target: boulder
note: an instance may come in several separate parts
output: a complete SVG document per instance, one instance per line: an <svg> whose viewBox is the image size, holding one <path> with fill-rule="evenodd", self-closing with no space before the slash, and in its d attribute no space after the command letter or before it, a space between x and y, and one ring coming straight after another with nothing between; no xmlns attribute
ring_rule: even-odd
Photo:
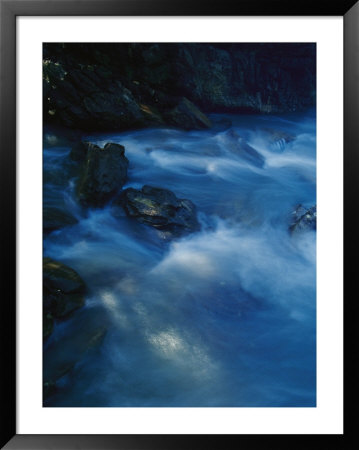
<svg viewBox="0 0 359 450"><path fill-rule="evenodd" d="M76 224L78 221L73 215L66 211L60 209L56 207L44 207L43 212L43 227L44 233L48 233L54 230L63 228L67 226Z"/></svg>
<svg viewBox="0 0 359 450"><path fill-rule="evenodd" d="M102 149L96 145L91 144L87 146L87 150L86 157L84 161L83 173L79 180L77 192L79 200L84 206L91 206L96 207L103 206L125 183L127 179L128 160L125 155L125 148L121 145L114 143L107 143Z"/></svg>
<svg viewBox="0 0 359 450"><path fill-rule="evenodd" d="M307 231L316 230L316 215L317 217L316 209L316 205L315 205L308 209L304 208L302 205L298 205L293 213L293 218L292 223L289 228L292 233Z"/></svg>
<svg viewBox="0 0 359 450"><path fill-rule="evenodd" d="M196 216L196 207L190 200L182 199L178 199L172 191L156 187L148 186L144 186L140 191L132 188L126 189L122 194L119 200L128 216L135 219L139 222L153 227L161 231L165 231L167 236L174 237L178 236L199 230L200 226Z"/></svg>
<svg viewBox="0 0 359 450"><path fill-rule="evenodd" d="M127 89L118 81L107 85L107 92L101 90L98 92L93 92L89 90L82 103L82 109L79 114L83 119L84 127L89 127L94 126L98 129L107 130L118 130L136 127L140 127L144 120L144 116L139 105L134 98L131 92ZM95 88L99 89L101 85L97 84ZM74 120L76 120L76 111L74 115Z"/></svg>
<svg viewBox="0 0 359 450"><path fill-rule="evenodd" d="M53 318L63 318L67 316L77 309L84 305L84 296L86 289L85 283L75 270L61 263L50 258L44 258L43 263L43 310L46 320L44 320L44 335L48 336L52 330L51 322Z"/></svg>
<svg viewBox="0 0 359 450"><path fill-rule="evenodd" d="M314 44L278 43L219 43L215 44L201 43L111 43L62 44L46 43L43 49L43 107L45 123L89 131L112 131L157 126L163 124L187 129L208 126L196 112L191 119L191 107L181 99L185 98L203 112L218 112L242 113L246 112L277 113L304 110L315 105L316 83L315 71L316 51Z"/></svg>
<svg viewBox="0 0 359 450"><path fill-rule="evenodd" d="M243 159L258 167L263 167L265 160L263 156L256 150L247 143L245 139L238 134L235 130L231 129L225 133L225 137L224 141L227 149L228 150L237 155Z"/></svg>
<svg viewBox="0 0 359 450"><path fill-rule="evenodd" d="M132 93L121 83L120 79L113 79L110 68L94 65L82 65L75 56L73 61L55 62L45 58L43 62L44 121L71 128L91 131L95 130L108 131L125 129L131 127L141 126L144 120L144 115Z"/></svg>
<svg viewBox="0 0 359 450"><path fill-rule="evenodd" d="M166 120L169 124L179 128L187 130L196 129L201 129L210 128L212 124L208 117L202 112L201 112L199 108L186 98L182 98L175 107L168 112L164 116Z"/></svg>

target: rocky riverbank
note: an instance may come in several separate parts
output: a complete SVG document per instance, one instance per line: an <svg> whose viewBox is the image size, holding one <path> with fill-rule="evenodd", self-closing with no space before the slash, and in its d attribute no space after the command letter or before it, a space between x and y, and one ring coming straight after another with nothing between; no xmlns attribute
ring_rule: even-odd
<svg viewBox="0 0 359 450"><path fill-rule="evenodd" d="M211 127L211 123L206 114L210 112L280 113L303 110L315 105L315 44L91 44L44 44L43 61L44 123L56 124L75 129L94 131L117 131L137 128L167 126L185 129L199 129Z"/></svg>

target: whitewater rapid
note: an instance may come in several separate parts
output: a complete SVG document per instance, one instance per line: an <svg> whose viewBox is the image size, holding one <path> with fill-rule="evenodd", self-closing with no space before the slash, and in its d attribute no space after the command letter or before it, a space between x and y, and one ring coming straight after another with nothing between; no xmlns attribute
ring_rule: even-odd
<svg viewBox="0 0 359 450"><path fill-rule="evenodd" d="M291 235L288 230L292 212L299 203L309 208L316 203L316 139L315 116L309 113L305 115L269 116L211 116L215 126L209 130L188 132L168 129L156 129L87 136L88 140L101 145L110 142L121 143L130 162L127 187L141 188L145 184L172 190L177 197L191 200L197 208L201 231L170 241L162 239L155 230L127 218L124 212L114 211L110 203L104 208L85 210L78 205L75 194L76 172L69 169L69 147L44 148L44 204L63 208L78 218L78 223L53 232L44 238L44 254L75 269L88 285L87 304L67 321L57 323L54 331L44 348L44 368L49 370L67 358L76 362L71 371L58 380L58 391L45 402L45 406L226 406L239 407L316 406L316 235L314 230ZM80 343L99 328L106 332L100 345L85 351ZM238 138L256 151L238 152Z"/></svg>

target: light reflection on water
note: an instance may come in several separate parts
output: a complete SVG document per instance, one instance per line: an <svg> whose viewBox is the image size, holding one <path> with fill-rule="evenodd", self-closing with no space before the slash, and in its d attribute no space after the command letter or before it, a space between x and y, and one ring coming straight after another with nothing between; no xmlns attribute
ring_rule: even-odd
<svg viewBox="0 0 359 450"><path fill-rule="evenodd" d="M74 195L76 175L69 171L69 178L60 176L67 163L69 149L49 149L44 151L45 189L45 204L66 206L80 220L78 224L57 231L46 237L44 244L45 254L73 267L85 280L89 288L86 306L68 321L58 324L45 350L44 363L56 365L56 336L74 336L79 341L87 339L85 331L103 325L107 331L99 346L72 356L71 345L62 350L77 364L61 381L61 390L47 401L48 406L315 406L315 302L316 294L315 263L315 232L290 237L288 230L291 212L298 202L311 207L316 201L315 119L311 115L286 117L232 116L232 132L215 130L187 132L175 130L146 130L113 135L94 135L91 140L101 145L109 141L122 143L130 162L128 186L137 187L147 184L170 189L180 198L188 198L196 204L203 230L173 242L162 241L154 230L133 222L123 215L113 216L110 205L87 213L78 208ZM274 145L263 130L266 126L297 136L294 141ZM258 154L258 163L238 152L235 134L242 136ZM214 122L223 116L214 116Z"/></svg>

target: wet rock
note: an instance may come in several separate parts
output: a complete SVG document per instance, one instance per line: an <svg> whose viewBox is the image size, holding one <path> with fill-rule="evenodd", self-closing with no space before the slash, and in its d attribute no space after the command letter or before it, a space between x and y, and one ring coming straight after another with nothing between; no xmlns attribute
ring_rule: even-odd
<svg viewBox="0 0 359 450"><path fill-rule="evenodd" d="M114 79L110 68L91 64L82 64L77 57L68 59L66 54L64 60L60 63L56 58L56 62L45 58L43 64L44 118L45 122L57 124L70 128L85 130L119 130L139 126L145 119L139 105L131 93L121 82L120 78Z"/></svg>
<svg viewBox="0 0 359 450"><path fill-rule="evenodd" d="M192 44L194 45L183 45L177 47L176 58L174 62L175 66L175 73L180 73L181 75L175 82L179 89L183 90L191 101L208 110L217 111L223 108L235 106L236 100L233 89L233 76L234 68L232 59L230 53L226 50L210 45Z"/></svg>
<svg viewBox="0 0 359 450"><path fill-rule="evenodd" d="M250 44L199 44L191 43L153 44L149 43L135 44L66 44L44 44L43 93L44 123L61 125L74 129L94 131L115 131L133 128L151 127L163 124L189 129L189 127L202 128L207 122L187 114L189 107L182 102L178 105L178 98L185 98L203 112L242 112L274 113L296 111L315 106L316 79L315 74L316 49L314 44Z"/></svg>
<svg viewBox="0 0 359 450"><path fill-rule="evenodd" d="M57 229L60 229L78 223L78 221L73 215L68 212L55 207L45 207L43 210L43 227L44 233L48 233Z"/></svg>
<svg viewBox="0 0 359 450"><path fill-rule="evenodd" d="M49 335L45 330L51 329L51 318L46 318L49 314L54 318L63 318L67 316L77 309L84 305L84 295L86 287L84 282L75 270L65 265L50 258L44 258L43 263L43 309L46 320L44 323L44 334Z"/></svg>
<svg viewBox="0 0 359 450"><path fill-rule="evenodd" d="M91 206L98 207L104 205L125 183L127 179L128 160L125 155L125 148L121 145L113 143L107 143L102 149L96 145L92 144L88 146L82 175L79 180L78 187L78 197L80 202L85 206Z"/></svg>
<svg viewBox="0 0 359 450"><path fill-rule="evenodd" d="M296 136L290 134L282 130L273 129L267 128L261 129L264 134L266 139L270 144L272 148L272 149L282 151L284 150L286 144L293 142L296 138Z"/></svg>
<svg viewBox="0 0 359 450"><path fill-rule="evenodd" d="M43 383L43 400L45 400L52 395L57 391L56 383L53 381L47 381Z"/></svg>
<svg viewBox="0 0 359 450"><path fill-rule="evenodd" d="M172 191L160 188L148 186L143 186L142 190L138 190L131 188L125 190L122 194L119 200L128 216L135 219L139 222L153 227L159 230L166 232L168 236L178 236L195 231L199 230L200 227L196 215L196 207L190 200L182 199L178 199Z"/></svg>
<svg viewBox="0 0 359 450"><path fill-rule="evenodd" d="M308 209L304 208L302 205L298 205L293 213L293 218L292 223L289 228L292 233L307 231L316 230L316 215L317 217L316 209L316 205Z"/></svg>
<svg viewBox="0 0 359 450"><path fill-rule="evenodd" d="M95 129L112 130L110 129L118 130L136 127L140 127L144 120L144 116L139 104L136 101L131 92L127 89L118 81L108 86L108 92L102 91L91 93L83 98L82 104L83 110L78 113L83 116L83 123L85 127L95 126ZM100 85L96 85L98 90ZM74 117L76 120L76 111Z"/></svg>
<svg viewBox="0 0 359 450"><path fill-rule="evenodd" d="M245 139L240 136L235 130L231 129L225 133L225 137L224 141L227 149L233 153L239 156L243 159L258 167L263 167L265 160L263 156L256 150L247 143Z"/></svg>
<svg viewBox="0 0 359 450"><path fill-rule="evenodd" d="M168 113L164 115L167 122L172 125L186 130L207 128L211 128L211 122L207 116L203 113L190 101L186 98L182 98L176 106Z"/></svg>

